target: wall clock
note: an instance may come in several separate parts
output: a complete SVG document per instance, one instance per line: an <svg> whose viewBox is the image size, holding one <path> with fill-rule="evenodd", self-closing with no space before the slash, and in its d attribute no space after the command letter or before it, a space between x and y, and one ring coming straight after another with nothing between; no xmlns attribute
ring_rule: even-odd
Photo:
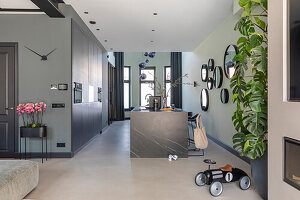
<svg viewBox="0 0 300 200"><path fill-rule="evenodd" d="M29 50L39 56L40 56L42 61L44 61L48 60L48 56L56 50L56 48L51 51L47 54L46 55L42 55L31 49L25 46L25 48Z"/></svg>

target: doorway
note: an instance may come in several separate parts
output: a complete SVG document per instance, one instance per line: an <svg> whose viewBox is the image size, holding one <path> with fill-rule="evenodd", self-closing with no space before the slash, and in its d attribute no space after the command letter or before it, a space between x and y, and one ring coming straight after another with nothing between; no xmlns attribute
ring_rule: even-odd
<svg viewBox="0 0 300 200"><path fill-rule="evenodd" d="M116 69L109 61L108 66L108 125L112 124L112 122L116 120L117 116L116 103L117 105L116 93L117 89L116 80Z"/></svg>
<svg viewBox="0 0 300 200"><path fill-rule="evenodd" d="M18 47L17 43L0 43L0 105L0 157L14 157L18 151L18 117L15 111L16 106L18 103L18 85L17 81L18 73L18 57L17 53L18 51Z"/></svg>
<svg viewBox="0 0 300 200"><path fill-rule="evenodd" d="M17 81L18 67L18 57L17 53L18 51L18 47L17 43L0 43L0 105L0 157L14 157L18 151L18 118L16 113L15 108L18 102L18 85Z"/></svg>

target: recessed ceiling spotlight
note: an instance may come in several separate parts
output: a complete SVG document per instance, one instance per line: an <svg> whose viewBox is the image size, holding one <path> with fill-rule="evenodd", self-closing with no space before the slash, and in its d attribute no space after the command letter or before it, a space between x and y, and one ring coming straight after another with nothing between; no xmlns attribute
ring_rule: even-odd
<svg viewBox="0 0 300 200"><path fill-rule="evenodd" d="M155 41L150 41L152 43Z"/></svg>
<svg viewBox="0 0 300 200"><path fill-rule="evenodd" d="M152 33L153 32L156 30L152 29Z"/></svg>
<svg viewBox="0 0 300 200"><path fill-rule="evenodd" d="M101 29L98 28L95 30L99 31Z"/></svg>
<svg viewBox="0 0 300 200"><path fill-rule="evenodd" d="M90 12L85 11L84 14L88 14Z"/></svg>
<svg viewBox="0 0 300 200"><path fill-rule="evenodd" d="M93 25L96 24L96 21L89 21L89 23Z"/></svg>
<svg viewBox="0 0 300 200"><path fill-rule="evenodd" d="M107 40L104 40L104 42L107 42Z"/></svg>
<svg viewBox="0 0 300 200"><path fill-rule="evenodd" d="M159 14L155 12L152 14L155 15L155 16Z"/></svg>

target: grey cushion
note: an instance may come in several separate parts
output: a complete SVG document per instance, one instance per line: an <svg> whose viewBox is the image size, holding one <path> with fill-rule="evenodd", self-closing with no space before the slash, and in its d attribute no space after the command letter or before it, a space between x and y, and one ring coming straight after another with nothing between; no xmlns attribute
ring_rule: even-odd
<svg viewBox="0 0 300 200"><path fill-rule="evenodd" d="M37 162L20 160L0 160L0 200L20 200L22 199L37 186L39 177L39 168Z"/></svg>

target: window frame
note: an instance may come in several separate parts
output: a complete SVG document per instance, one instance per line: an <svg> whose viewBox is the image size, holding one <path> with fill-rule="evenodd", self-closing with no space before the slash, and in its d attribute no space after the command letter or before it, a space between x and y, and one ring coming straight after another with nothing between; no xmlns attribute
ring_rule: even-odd
<svg viewBox="0 0 300 200"><path fill-rule="evenodd" d="M130 111L131 109L130 110L131 106L131 66L124 66L123 73L123 82L125 86L125 83L129 83L129 108L125 108L124 106L124 110L126 111ZM127 68L129 69L129 80L124 80L124 69Z"/></svg>
<svg viewBox="0 0 300 200"><path fill-rule="evenodd" d="M153 83L154 85L154 97L156 94L156 86L155 88L156 84L155 78L156 76L156 67L154 66L148 66L143 69L140 68L139 71L139 76L140 78L141 72L142 70L153 69L154 71L154 79L153 81L149 81L149 80L144 81L139 78L139 101L140 107L141 105L141 83Z"/></svg>
<svg viewBox="0 0 300 200"><path fill-rule="evenodd" d="M171 82L172 75L172 71L171 66L164 66L164 82L165 88L167 83L173 84ZM170 68L170 80L166 80L166 69L169 68ZM170 105L168 106L171 106L172 92L172 88L170 91L171 96L170 94L170 99L171 97L170 101ZM166 96L167 91L165 89L164 95Z"/></svg>

